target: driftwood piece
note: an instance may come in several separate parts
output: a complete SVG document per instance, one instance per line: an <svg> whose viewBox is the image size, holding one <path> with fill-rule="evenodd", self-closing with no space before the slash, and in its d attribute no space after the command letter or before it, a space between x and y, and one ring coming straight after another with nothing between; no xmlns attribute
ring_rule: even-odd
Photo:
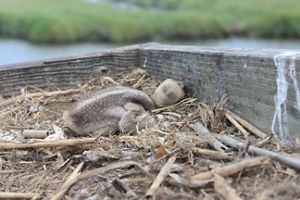
<svg viewBox="0 0 300 200"><path fill-rule="evenodd" d="M23 193L7 192L0 192L0 199L29 199L33 200L37 199L41 199L41 196L39 194L35 193Z"/></svg>
<svg viewBox="0 0 300 200"><path fill-rule="evenodd" d="M79 145L90 144L96 142L96 138L83 138L79 139L68 139L53 141L45 142L27 143L23 144L15 143L0 143L0 150L19 149L38 148L58 147L61 146L75 146Z"/></svg>
<svg viewBox="0 0 300 200"><path fill-rule="evenodd" d="M238 195L236 192L236 190L234 189L226 183L225 178L217 174L215 174L214 177L214 190L218 193L226 200L242 200Z"/></svg>
<svg viewBox="0 0 300 200"><path fill-rule="evenodd" d="M175 155L173 156L172 156L162 168L154 181L151 186L147 191L146 193L146 197L152 196L157 190L160 185L170 173L173 165L176 160L176 155Z"/></svg>
<svg viewBox="0 0 300 200"><path fill-rule="evenodd" d="M214 137L210 132L202 123L198 122L197 122L192 125L191 126L192 129L202 137L209 142L209 144L213 147L218 151L225 152L223 151L228 149L228 147L223 144L218 140L214 138Z"/></svg>
<svg viewBox="0 0 300 200"><path fill-rule="evenodd" d="M300 160L295 158L268 150L260 148L251 145L249 146L248 147L248 152L261 156L266 156L276 160L283 164L284 164L295 169L300 170ZM236 149L238 149L247 145L246 142L240 141L238 141L228 136L226 136L222 135L217 138L227 145L232 147Z"/></svg>
<svg viewBox="0 0 300 200"><path fill-rule="evenodd" d="M264 157L256 157L252 158L248 158L236 163L229 164L224 166L215 168L209 171L200 173L195 175L191 177L191 181L200 181L212 179L215 173L219 174L222 176L229 176L237 173L238 172L247 168L249 168L261 165L262 164L266 161L266 158Z"/></svg>
<svg viewBox="0 0 300 200"><path fill-rule="evenodd" d="M245 128L251 132L252 133L256 135L257 137L264 138L268 136L269 135L265 133L254 126L245 120L235 114L229 110L226 110L226 114L228 114L233 118Z"/></svg>

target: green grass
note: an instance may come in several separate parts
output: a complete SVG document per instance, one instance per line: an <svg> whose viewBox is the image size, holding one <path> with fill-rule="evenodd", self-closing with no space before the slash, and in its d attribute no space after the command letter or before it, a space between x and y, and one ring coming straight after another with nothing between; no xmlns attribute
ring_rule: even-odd
<svg viewBox="0 0 300 200"><path fill-rule="evenodd" d="M242 34L246 36L250 36L272 38L300 38L300 0L254 0L248 1L234 0L125 0L137 4L145 8L141 10L122 10L115 8L108 4L104 5L90 4L82 0L0 0L0 35L8 37L22 38L33 42L48 43L60 43L84 41L101 41L118 43L135 42L154 40L187 40L223 37L229 34ZM148 10L149 7L164 8L156 10Z"/></svg>

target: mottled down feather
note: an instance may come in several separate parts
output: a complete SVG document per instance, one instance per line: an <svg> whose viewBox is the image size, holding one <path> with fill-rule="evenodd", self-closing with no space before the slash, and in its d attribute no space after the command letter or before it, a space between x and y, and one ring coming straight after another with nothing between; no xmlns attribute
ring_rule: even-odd
<svg viewBox="0 0 300 200"><path fill-rule="evenodd" d="M113 87L101 90L92 94L86 95L81 98L69 111L65 111L63 115L64 126L69 128L73 131L78 135L87 135L87 134L100 131L104 129L108 129L112 132L119 130L118 124L122 117L127 111L125 106L131 103L141 105L144 110L150 110L154 108L154 104L151 98L145 93L139 90L133 88L127 87Z"/></svg>

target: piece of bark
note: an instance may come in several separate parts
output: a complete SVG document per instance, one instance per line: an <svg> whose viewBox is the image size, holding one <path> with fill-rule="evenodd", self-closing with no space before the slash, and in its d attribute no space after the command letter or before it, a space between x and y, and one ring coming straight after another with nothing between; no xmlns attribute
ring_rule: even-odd
<svg viewBox="0 0 300 200"><path fill-rule="evenodd" d="M170 173L173 165L176 160L176 155L175 155L173 156L172 156L162 168L157 176L151 186L147 191L145 195L147 197L151 196L156 192L160 185Z"/></svg>
<svg viewBox="0 0 300 200"><path fill-rule="evenodd" d="M215 174L214 177L214 188L215 192L219 193L225 200L242 200L236 192L236 190L232 188L232 187L228 185L223 177L217 174Z"/></svg>
<svg viewBox="0 0 300 200"><path fill-rule="evenodd" d="M265 156L276 160L283 164L284 164L295 169L300 170L300 160L295 158L268 150L257 147L250 145L248 148L248 152L261 156ZM228 136L222 135L217 138L220 140L225 144L234 148L237 149L244 147L247 145L246 142L240 141L238 141Z"/></svg>

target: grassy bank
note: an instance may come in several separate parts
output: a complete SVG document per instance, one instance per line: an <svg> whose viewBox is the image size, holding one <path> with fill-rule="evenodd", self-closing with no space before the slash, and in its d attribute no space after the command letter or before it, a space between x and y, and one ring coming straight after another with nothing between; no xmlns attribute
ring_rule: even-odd
<svg viewBox="0 0 300 200"><path fill-rule="evenodd" d="M187 0L183 1L179 0L167 0L163 1L155 0L125 0L137 4L144 8L153 8L150 10L145 9L129 10L124 10L116 8L108 4L92 4L82 0L0 0L0 35L11 37L22 38L34 42L45 42L52 43L86 41L102 41L118 43L129 42L135 42L153 40L185 40L223 37L229 34L234 34L273 38L300 38L300 2L297 0L254 0L250 1L230 0Z"/></svg>

